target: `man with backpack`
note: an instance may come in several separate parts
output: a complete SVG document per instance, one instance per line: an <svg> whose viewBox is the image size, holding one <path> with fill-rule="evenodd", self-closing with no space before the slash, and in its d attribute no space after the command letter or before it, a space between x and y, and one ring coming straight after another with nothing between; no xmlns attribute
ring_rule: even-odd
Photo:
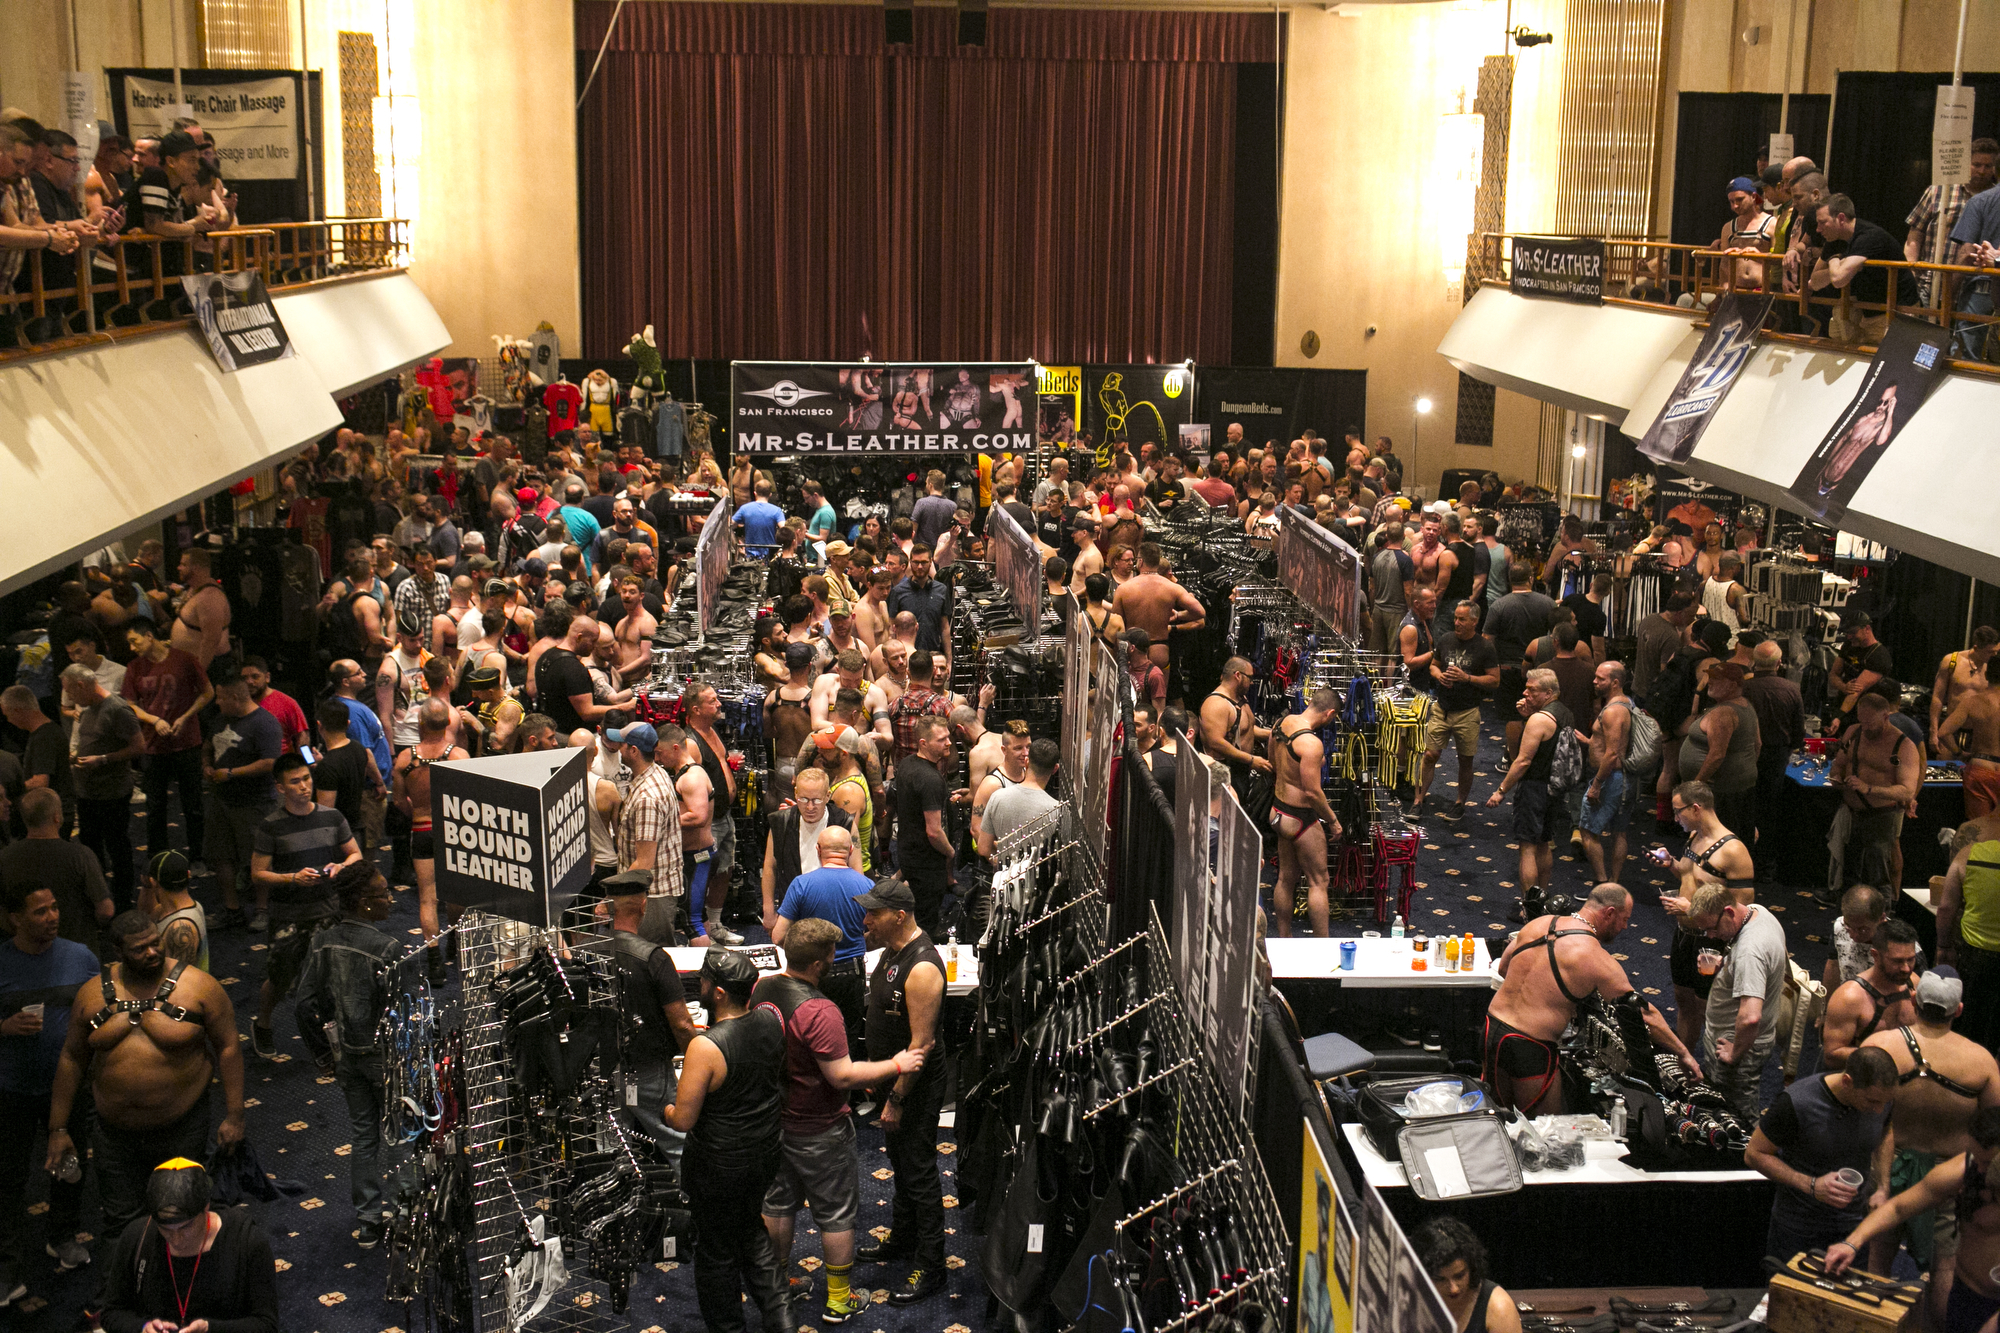
<svg viewBox="0 0 2000 1333"><path fill-rule="evenodd" d="M1508 915L1516 923L1540 916L1553 864L1553 845L1566 841L1570 829L1566 796L1580 781L1584 766L1582 742L1569 709L1558 700L1559 684L1554 672L1544 667L1526 672L1523 696L1516 709L1525 720L1519 749L1497 789L1487 800L1488 807L1498 806L1509 791L1516 791L1512 832L1521 845L1519 878L1523 899Z"/></svg>
<svg viewBox="0 0 2000 1333"><path fill-rule="evenodd" d="M1627 674L1623 662L1607 661L1596 666L1592 684L1599 705L1596 722L1590 735L1586 772L1590 775L1578 822L1594 882L1618 882L1627 854L1627 831L1631 814L1631 795L1642 787L1643 779L1658 763L1660 732L1652 717L1637 711L1625 689Z"/></svg>

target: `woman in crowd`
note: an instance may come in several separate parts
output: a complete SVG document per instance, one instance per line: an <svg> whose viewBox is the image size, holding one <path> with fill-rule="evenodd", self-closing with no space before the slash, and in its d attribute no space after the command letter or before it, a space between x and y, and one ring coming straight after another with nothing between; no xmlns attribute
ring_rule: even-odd
<svg viewBox="0 0 2000 1333"><path fill-rule="evenodd" d="M1440 1217L1422 1226L1414 1239L1418 1256L1455 1322L1455 1333L1521 1333L1520 1315L1510 1294L1488 1277L1488 1258L1483 1244L1465 1223L1453 1217Z"/></svg>
<svg viewBox="0 0 2000 1333"><path fill-rule="evenodd" d="M151 1173L146 1190L147 1213L128 1225L118 1240L106 1271L105 1304L100 1317L105 1333L279 1333L274 1259L267 1238L246 1209L219 1213L210 1207L213 1185L204 1168L184 1158L172 1158Z"/></svg>
<svg viewBox="0 0 2000 1333"><path fill-rule="evenodd" d="M1107 561L1107 566L1111 579L1113 593L1137 574L1137 551L1133 545L1120 545L1111 549Z"/></svg>

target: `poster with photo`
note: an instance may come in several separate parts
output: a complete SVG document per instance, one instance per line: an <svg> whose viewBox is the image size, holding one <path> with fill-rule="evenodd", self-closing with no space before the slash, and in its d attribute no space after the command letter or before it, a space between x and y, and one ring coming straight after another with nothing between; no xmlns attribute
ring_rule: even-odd
<svg viewBox="0 0 2000 1333"><path fill-rule="evenodd" d="M732 439L735 452L756 455L920 455L1027 452L1035 448L1038 404L1035 367L1030 364L960 364L732 362Z"/></svg>
<svg viewBox="0 0 2000 1333"><path fill-rule="evenodd" d="M1302 1194L1298 1226L1299 1252L1296 1267L1299 1283L1295 1298L1299 1333L1354 1333L1353 1285L1355 1272L1357 1235L1350 1209L1339 1193L1329 1163L1333 1153L1322 1145L1311 1120L1303 1123Z"/></svg>
<svg viewBox="0 0 2000 1333"><path fill-rule="evenodd" d="M1894 316L1854 397L1805 464L1789 492L1806 512L1823 523L1836 526L1861 485L1898 434L1948 374L1950 331L1901 314Z"/></svg>
<svg viewBox="0 0 2000 1333"><path fill-rule="evenodd" d="M1691 477L1663 477L1659 481L1655 494L1655 521L1666 525L1678 534L1699 536L1707 525L1713 523L1723 526L1725 545L1733 538L1732 524L1743 503L1742 497L1736 493Z"/></svg>
<svg viewBox="0 0 2000 1333"><path fill-rule="evenodd" d="M1178 426L1194 419L1195 371L1184 365L1085 366L1085 425L1096 442L1111 447L1124 443L1136 457L1142 445L1150 441L1165 449L1178 440Z"/></svg>
<svg viewBox="0 0 2000 1333"><path fill-rule="evenodd" d="M1363 1182L1363 1213L1355 1295L1355 1333L1398 1333L1394 1302L1396 1258L1404 1243L1400 1228L1377 1190Z"/></svg>
<svg viewBox="0 0 2000 1333"><path fill-rule="evenodd" d="M1040 440L1065 448L1078 441L1082 429L1083 369L1079 366L1037 366L1035 368L1037 380L1036 387L1039 410L1037 433Z"/></svg>
<svg viewBox="0 0 2000 1333"><path fill-rule="evenodd" d="M1731 291L1725 294L1710 312L1710 322L1693 356L1668 399L1638 444L1639 452L1656 461L1674 466L1689 461L1714 410L1728 393L1755 348L1757 336L1773 304L1773 294Z"/></svg>

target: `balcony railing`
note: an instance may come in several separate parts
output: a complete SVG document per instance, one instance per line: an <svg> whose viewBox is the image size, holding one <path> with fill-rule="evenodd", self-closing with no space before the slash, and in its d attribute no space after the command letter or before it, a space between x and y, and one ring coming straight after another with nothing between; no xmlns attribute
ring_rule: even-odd
<svg viewBox="0 0 2000 1333"><path fill-rule="evenodd" d="M0 360L73 346L135 330L177 325L192 317L179 274L257 272L272 290L353 274L406 267L409 248L409 224L403 219L337 218L316 222L271 224L211 233L201 238L171 239L130 232L107 244L86 246L63 258L78 277L67 286L51 286L45 277L48 251L27 252L19 291L0 291Z"/></svg>
<svg viewBox="0 0 2000 1333"><path fill-rule="evenodd" d="M1777 292L1764 336L1821 350L1872 351L1888 317L1898 313L1951 329L1953 370L2000 377L2000 336L1995 336L1995 294L2000 292L2000 269L1898 261L1866 261L1865 268L1887 270L1887 302L1859 301L1848 288L1808 290L1809 270L1786 280L1783 254L1730 253L1707 246L1680 245L1646 238L1606 238L1606 303L1656 308L1666 305L1702 312L1731 288ZM1483 233L1477 253L1481 282L1505 287L1510 276L1512 234ZM1923 299L1913 303L1898 300L1899 272L1911 272Z"/></svg>

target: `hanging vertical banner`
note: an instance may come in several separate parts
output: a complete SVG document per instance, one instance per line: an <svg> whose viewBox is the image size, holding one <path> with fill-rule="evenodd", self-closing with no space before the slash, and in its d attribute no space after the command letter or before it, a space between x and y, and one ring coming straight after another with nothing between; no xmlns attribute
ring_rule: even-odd
<svg viewBox="0 0 2000 1333"><path fill-rule="evenodd" d="M99 146L99 137L94 78L80 71L66 71L64 75L63 98L65 129L76 141L76 152L79 163L89 163L94 160ZM73 174L79 198L89 171L79 170Z"/></svg>
<svg viewBox="0 0 2000 1333"><path fill-rule="evenodd" d="M1172 967L1182 995L1191 1029L1205 1044L1213 1027L1216 996L1208 984L1207 970L1216 942L1207 935L1211 910L1210 831L1210 774L1184 742L1180 753L1189 762L1176 764L1174 803L1175 846L1173 856L1174 903L1171 919L1174 933ZM1216 1072L1227 1087L1221 1067Z"/></svg>
<svg viewBox="0 0 2000 1333"><path fill-rule="evenodd" d="M1338 536L1288 505L1279 510L1279 529L1273 546L1280 584L1313 609L1328 626L1353 637L1359 633L1361 561L1357 552Z"/></svg>
<svg viewBox="0 0 2000 1333"><path fill-rule="evenodd" d="M293 348L261 276L253 271L228 274L185 275L180 280L212 355L226 373L293 356Z"/></svg>
<svg viewBox="0 0 2000 1333"><path fill-rule="evenodd" d="M1023 530L1007 510L997 506L989 511L987 523L989 555L994 565L995 581L1007 591L1015 612L1026 628L1024 638L1038 638L1047 581L1043 575L1038 547L1033 535Z"/></svg>
<svg viewBox="0 0 2000 1333"><path fill-rule="evenodd" d="M1808 460L1789 492L1805 511L1825 524L1836 524L1876 463L1947 373L1950 331L1901 314L1894 316L1855 397Z"/></svg>
<svg viewBox="0 0 2000 1333"><path fill-rule="evenodd" d="M1937 88L1932 141L1932 183L1938 186L1968 183L1969 179L1975 91L1973 87L1942 85Z"/></svg>
<svg viewBox="0 0 2000 1333"><path fill-rule="evenodd" d="M1668 399L1638 445L1639 451L1656 461L1678 466L1689 461L1712 413L1730 389L1754 350L1756 339L1774 299L1770 293L1745 293L1733 290L1725 294L1710 312L1710 323L1694 355Z"/></svg>
<svg viewBox="0 0 2000 1333"><path fill-rule="evenodd" d="M712 627L721 589L728 576L731 556L732 530L730 502L726 498L718 501L705 521L697 542L695 558L697 605L697 620L701 633L705 635Z"/></svg>
<svg viewBox="0 0 2000 1333"><path fill-rule="evenodd" d="M1321 1143L1312 1120L1304 1121L1302 1192L1298 1228L1299 1242L1297 1307L1300 1333L1355 1333L1353 1291L1359 1238L1352 1210L1338 1189L1329 1163L1335 1154Z"/></svg>
<svg viewBox="0 0 2000 1333"><path fill-rule="evenodd" d="M1077 440L1083 419L1083 371L1081 366L1037 366L1035 370L1038 401L1038 436L1041 441L1067 446Z"/></svg>

